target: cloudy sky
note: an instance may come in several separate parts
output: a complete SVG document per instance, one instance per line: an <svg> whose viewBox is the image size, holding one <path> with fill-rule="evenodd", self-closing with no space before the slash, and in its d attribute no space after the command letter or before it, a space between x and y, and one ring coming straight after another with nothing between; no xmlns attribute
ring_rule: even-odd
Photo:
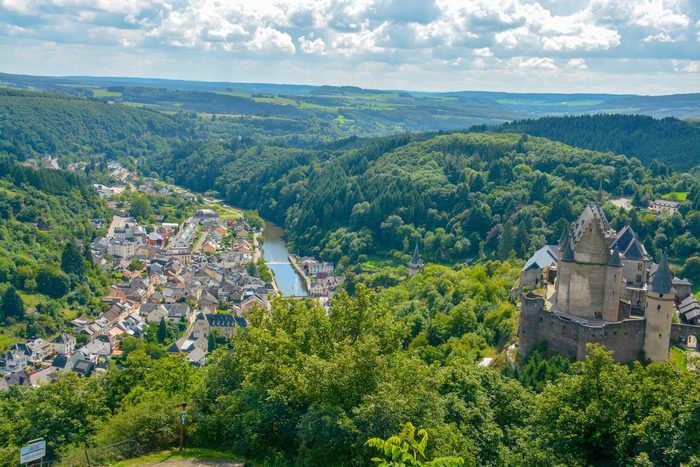
<svg viewBox="0 0 700 467"><path fill-rule="evenodd" d="M700 0L202 0L0 0L0 72L50 75L137 76L219 81L352 85L375 88L422 90L491 90L545 92L630 92L648 94L700 92Z"/></svg>

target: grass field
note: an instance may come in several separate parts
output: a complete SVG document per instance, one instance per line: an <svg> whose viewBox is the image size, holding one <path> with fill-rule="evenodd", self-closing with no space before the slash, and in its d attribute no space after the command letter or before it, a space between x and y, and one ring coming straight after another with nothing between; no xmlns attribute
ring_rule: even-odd
<svg viewBox="0 0 700 467"><path fill-rule="evenodd" d="M257 102L269 103L279 105L286 105L297 106L298 102L297 100L285 97L279 96L274 97L254 97L253 100Z"/></svg>
<svg viewBox="0 0 700 467"><path fill-rule="evenodd" d="M678 370L685 370L687 365L686 364L687 356L684 350L677 347L671 347L669 354L669 361L674 368Z"/></svg>
<svg viewBox="0 0 700 467"><path fill-rule="evenodd" d="M220 462L224 463L240 462L244 462L241 457L229 452L218 451L207 449L191 448L186 449L181 452L174 450L169 450L147 455L139 458L120 462L116 464L111 464L117 467L127 467L147 465L167 464L175 464L179 461L189 461L193 464L197 464L201 462ZM251 465L249 461L245 465Z"/></svg>
<svg viewBox="0 0 700 467"><path fill-rule="evenodd" d="M687 199L688 193L689 192L671 192L666 194L661 197L665 200L680 201L684 201Z"/></svg>
<svg viewBox="0 0 700 467"><path fill-rule="evenodd" d="M103 88L99 88L97 89L93 89L93 96L96 97L121 97L123 93L119 92L115 92L107 91L107 90Z"/></svg>

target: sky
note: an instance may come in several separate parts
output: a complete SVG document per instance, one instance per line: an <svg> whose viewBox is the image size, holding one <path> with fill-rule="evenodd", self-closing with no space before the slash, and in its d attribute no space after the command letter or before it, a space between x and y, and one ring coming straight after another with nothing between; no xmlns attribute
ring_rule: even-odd
<svg viewBox="0 0 700 467"><path fill-rule="evenodd" d="M522 92L598 92L652 94L700 92L700 0L195 0L0 0L0 72L58 76L73 75L151 77L212 81L347 85L369 88L426 91L480 90Z"/></svg>

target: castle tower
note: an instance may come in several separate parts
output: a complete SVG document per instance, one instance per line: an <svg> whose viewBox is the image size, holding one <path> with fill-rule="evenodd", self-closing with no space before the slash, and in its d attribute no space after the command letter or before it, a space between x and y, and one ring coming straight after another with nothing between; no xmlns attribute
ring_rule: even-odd
<svg viewBox="0 0 700 467"><path fill-rule="evenodd" d="M620 321L620 301L623 294L624 285L622 278L624 274L622 261L619 252L614 249L608 262L608 266L606 272L606 291L603 305L602 318L607 321Z"/></svg>
<svg viewBox="0 0 700 467"><path fill-rule="evenodd" d="M408 269L409 278L413 276L422 271L424 265L420 257L419 247L418 246L418 242L416 242L414 251L412 259L407 265Z"/></svg>
<svg viewBox="0 0 700 467"><path fill-rule="evenodd" d="M672 318L675 311L674 296L672 285L673 276L670 271L666 253L664 254L647 293L645 317L646 322L645 327L644 352L648 359L654 361L666 361L668 357Z"/></svg>
<svg viewBox="0 0 700 467"><path fill-rule="evenodd" d="M592 211L592 217L578 226L579 238L569 235L565 240L558 266L556 310L584 318L592 318L618 321L619 302L623 286L622 268L618 258L612 257L605 234L603 221L596 211Z"/></svg>

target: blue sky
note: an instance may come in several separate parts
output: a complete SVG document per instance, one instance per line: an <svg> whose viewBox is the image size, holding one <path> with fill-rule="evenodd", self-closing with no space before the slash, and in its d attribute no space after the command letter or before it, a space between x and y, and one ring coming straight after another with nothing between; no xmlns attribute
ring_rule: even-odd
<svg viewBox="0 0 700 467"><path fill-rule="evenodd" d="M323 0L319 1L231 0L0 0L0 72L50 75L139 76L202 80L349 85L377 88L435 91L456 90L488 90L534 92L604 92L652 94L700 92L700 0Z"/></svg>

